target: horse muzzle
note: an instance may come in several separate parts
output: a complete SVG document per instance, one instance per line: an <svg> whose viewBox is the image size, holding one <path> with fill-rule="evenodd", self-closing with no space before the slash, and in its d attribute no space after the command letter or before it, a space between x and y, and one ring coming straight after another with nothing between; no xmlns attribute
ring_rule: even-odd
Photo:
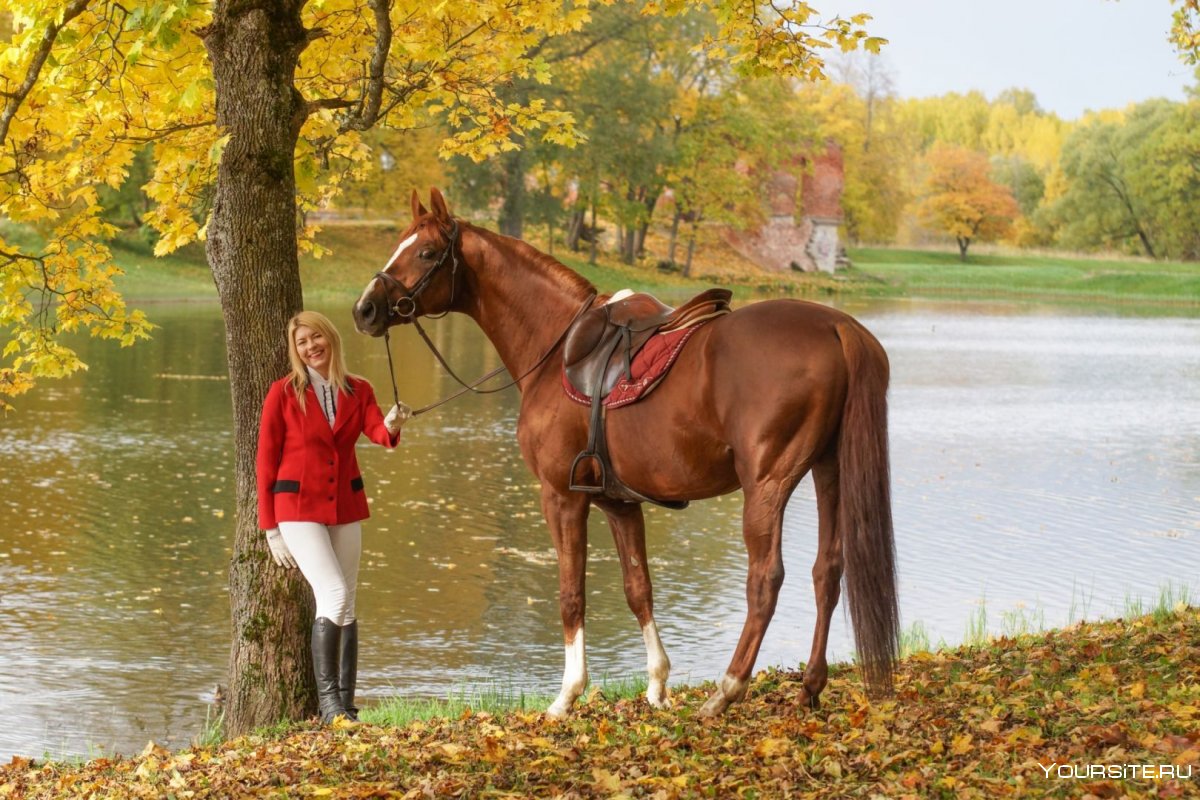
<svg viewBox="0 0 1200 800"><path fill-rule="evenodd" d="M352 309L352 316L357 330L361 333L374 337L382 336L393 321L402 321L391 315L385 298L379 297L364 297L355 303Z"/></svg>

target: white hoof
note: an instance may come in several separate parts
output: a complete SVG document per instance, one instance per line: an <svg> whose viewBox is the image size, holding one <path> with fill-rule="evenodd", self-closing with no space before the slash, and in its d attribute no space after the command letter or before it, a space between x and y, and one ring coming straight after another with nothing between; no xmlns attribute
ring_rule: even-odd
<svg viewBox="0 0 1200 800"><path fill-rule="evenodd" d="M646 697L649 703L653 708L660 709L669 709L673 705L668 691L664 683L653 682L647 687Z"/></svg>
<svg viewBox="0 0 1200 800"><path fill-rule="evenodd" d="M561 695L546 709L546 715L552 718L561 720L568 717L573 706L574 698L568 698Z"/></svg>
<svg viewBox="0 0 1200 800"><path fill-rule="evenodd" d="M700 710L699 715L705 717L712 717L722 714L732 703L744 698L748 688L748 682L741 680L727 673L723 678L716 689Z"/></svg>
<svg viewBox="0 0 1200 800"><path fill-rule="evenodd" d="M713 693L698 712L700 717L714 717L722 715L731 703L725 696L723 692L718 687Z"/></svg>

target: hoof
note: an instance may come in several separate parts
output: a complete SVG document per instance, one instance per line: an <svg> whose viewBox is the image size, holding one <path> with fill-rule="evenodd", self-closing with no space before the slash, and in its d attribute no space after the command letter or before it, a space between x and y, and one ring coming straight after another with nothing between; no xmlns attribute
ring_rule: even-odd
<svg viewBox="0 0 1200 800"><path fill-rule="evenodd" d="M704 704L698 712L699 716L711 718L722 715L728 707L730 703L721 690L717 689Z"/></svg>
<svg viewBox="0 0 1200 800"><path fill-rule="evenodd" d="M647 690L646 695L647 701L653 708L660 709L668 709L672 707L672 702L667 688L661 684L656 686L652 684Z"/></svg>
<svg viewBox="0 0 1200 800"><path fill-rule="evenodd" d="M570 713L572 702L565 701L561 698L554 701L547 709L545 713L548 717L559 720L566 719Z"/></svg>
<svg viewBox="0 0 1200 800"><path fill-rule="evenodd" d="M820 709L820 705L819 694L810 693L810 692L807 688L803 688L800 695L800 700L802 704L806 706L811 710L815 711Z"/></svg>

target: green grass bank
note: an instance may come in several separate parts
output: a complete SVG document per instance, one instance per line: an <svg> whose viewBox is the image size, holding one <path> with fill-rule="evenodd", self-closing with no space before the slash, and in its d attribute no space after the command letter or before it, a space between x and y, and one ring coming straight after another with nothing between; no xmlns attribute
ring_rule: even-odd
<svg viewBox="0 0 1200 800"><path fill-rule="evenodd" d="M776 295L819 299L889 298L1017 301L1103 307L1151 313L1200 313L1200 264L1038 255L972 255L966 264L953 252L867 248L850 250L853 267L834 274L769 273L738 267L723 268L722 253L707 253L694 278L661 271L649 264L630 267L602 255L597 265L588 265L586 254L573 254L559 247L554 255L607 292L626 287L674 297L712 285L729 286L741 300ZM301 257L301 272L306 298L310 303L331 303L356 295L393 250L400 230L391 226L335 226L319 233L318 241L331 252L323 258ZM216 293L201 246L193 245L162 258L153 257L151 245L131 234L113 243L114 257L126 273L117 283L132 302L185 301L216 301Z"/></svg>

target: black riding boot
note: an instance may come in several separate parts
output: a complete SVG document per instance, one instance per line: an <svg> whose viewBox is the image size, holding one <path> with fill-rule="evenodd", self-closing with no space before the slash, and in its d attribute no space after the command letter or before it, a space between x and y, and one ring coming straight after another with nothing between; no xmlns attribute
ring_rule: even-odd
<svg viewBox="0 0 1200 800"><path fill-rule="evenodd" d="M354 705L354 698L356 683L358 652L358 628L356 620L341 627L340 658L340 677L339 686L341 701L349 719L358 721L357 709Z"/></svg>
<svg viewBox="0 0 1200 800"><path fill-rule="evenodd" d="M341 628L326 618L320 617L314 620L312 631L312 654L318 694L320 716L322 723L327 724L333 721L338 715L345 716L347 712L342 703L339 687L339 664Z"/></svg>

